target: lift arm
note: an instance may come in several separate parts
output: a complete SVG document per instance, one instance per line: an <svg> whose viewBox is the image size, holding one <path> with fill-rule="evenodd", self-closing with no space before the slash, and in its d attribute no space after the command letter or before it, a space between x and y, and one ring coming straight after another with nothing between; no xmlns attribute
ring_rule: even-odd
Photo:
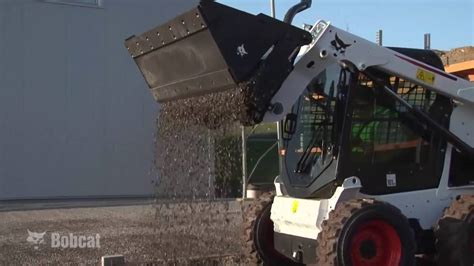
<svg viewBox="0 0 474 266"><path fill-rule="evenodd" d="M280 89L272 99L272 105L280 107L278 113L268 111L263 121L277 121L282 119L284 115L290 111L292 106L311 80L331 64L337 63L363 71L370 67L400 77L413 83L434 91L465 105L474 106L474 86L468 81L445 72L389 49L378 45L333 26L329 23L321 20L316 23L311 32L313 36L313 42L307 46L305 51L296 64L293 70L283 83Z"/></svg>

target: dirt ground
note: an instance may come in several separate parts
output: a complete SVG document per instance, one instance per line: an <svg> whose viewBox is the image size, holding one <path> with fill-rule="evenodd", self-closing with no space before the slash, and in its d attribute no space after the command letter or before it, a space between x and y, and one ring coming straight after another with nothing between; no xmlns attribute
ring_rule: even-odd
<svg viewBox="0 0 474 266"><path fill-rule="evenodd" d="M148 205L133 206L60 209L0 212L0 265L74 264L97 265L103 255L123 254L128 265L248 265L241 255L241 227L242 223L241 204L237 201L213 201L215 202L173 203L164 203ZM51 233L83 235L89 236L100 235L100 248L51 248ZM27 241L28 231L41 233L46 231L43 244L36 245Z"/></svg>

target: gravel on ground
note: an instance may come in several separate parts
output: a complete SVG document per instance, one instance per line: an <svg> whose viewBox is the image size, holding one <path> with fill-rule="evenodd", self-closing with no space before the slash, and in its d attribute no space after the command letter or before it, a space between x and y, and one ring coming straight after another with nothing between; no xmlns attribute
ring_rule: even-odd
<svg viewBox="0 0 474 266"><path fill-rule="evenodd" d="M241 244L242 207L240 201L230 200L215 200L217 201L161 202L147 205L83 208L16 211L0 212L0 265L19 265L72 264L95 265L99 264L101 256L123 254L129 265L248 265L242 255ZM99 247L91 248L51 247L51 239L53 232L65 238L72 234L76 236L100 236ZM28 231L39 233L46 232L43 243L36 245L27 239L29 235Z"/></svg>

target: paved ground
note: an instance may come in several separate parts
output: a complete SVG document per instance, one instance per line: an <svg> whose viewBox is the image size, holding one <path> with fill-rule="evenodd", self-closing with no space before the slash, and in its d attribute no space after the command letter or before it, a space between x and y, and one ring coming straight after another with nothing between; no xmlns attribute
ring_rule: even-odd
<svg viewBox="0 0 474 266"><path fill-rule="evenodd" d="M87 208L4 211L0 212L0 265L37 264L98 264L102 255L124 254L129 264L214 265L246 265L245 261L241 259L241 226L242 220L240 203L236 201L218 201L220 202L167 203L130 206L100 207ZM69 234L91 236L100 235L100 248L51 248L52 233L58 233L61 237ZM40 233L45 232L44 243L36 245L27 241L28 231Z"/></svg>

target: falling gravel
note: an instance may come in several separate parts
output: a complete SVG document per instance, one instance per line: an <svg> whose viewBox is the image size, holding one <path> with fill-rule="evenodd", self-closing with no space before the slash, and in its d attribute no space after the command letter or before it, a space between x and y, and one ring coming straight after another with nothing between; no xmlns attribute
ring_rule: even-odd
<svg viewBox="0 0 474 266"><path fill-rule="evenodd" d="M220 179L235 175L235 166L240 164L240 156L228 149L233 148L239 134L239 125L238 121L242 106L239 90L231 90L198 97L183 99L163 104L157 122L155 164L157 168L157 198L162 198L179 200L184 199L215 199L215 182L218 173Z"/></svg>
<svg viewBox="0 0 474 266"><path fill-rule="evenodd" d="M231 181L241 176L240 168L239 131L239 117L244 110L244 103L240 88L216 93L164 103L161 108L157 123L155 164L156 168L156 221L159 228L158 232L171 233L180 237L171 241L182 241L183 246L169 245L170 249L166 252L164 260L173 261L182 258L190 258L202 253L223 256L230 254L240 253L241 246L235 244L235 240L241 237L241 229L231 232L217 228L234 228L235 218L229 216L229 211L220 204L218 209L214 203L218 198L236 196L240 191L230 187ZM176 205L170 209L168 202L179 203L180 210L176 211ZM159 237L163 241L170 241L164 237ZM159 246L168 246L163 244Z"/></svg>

